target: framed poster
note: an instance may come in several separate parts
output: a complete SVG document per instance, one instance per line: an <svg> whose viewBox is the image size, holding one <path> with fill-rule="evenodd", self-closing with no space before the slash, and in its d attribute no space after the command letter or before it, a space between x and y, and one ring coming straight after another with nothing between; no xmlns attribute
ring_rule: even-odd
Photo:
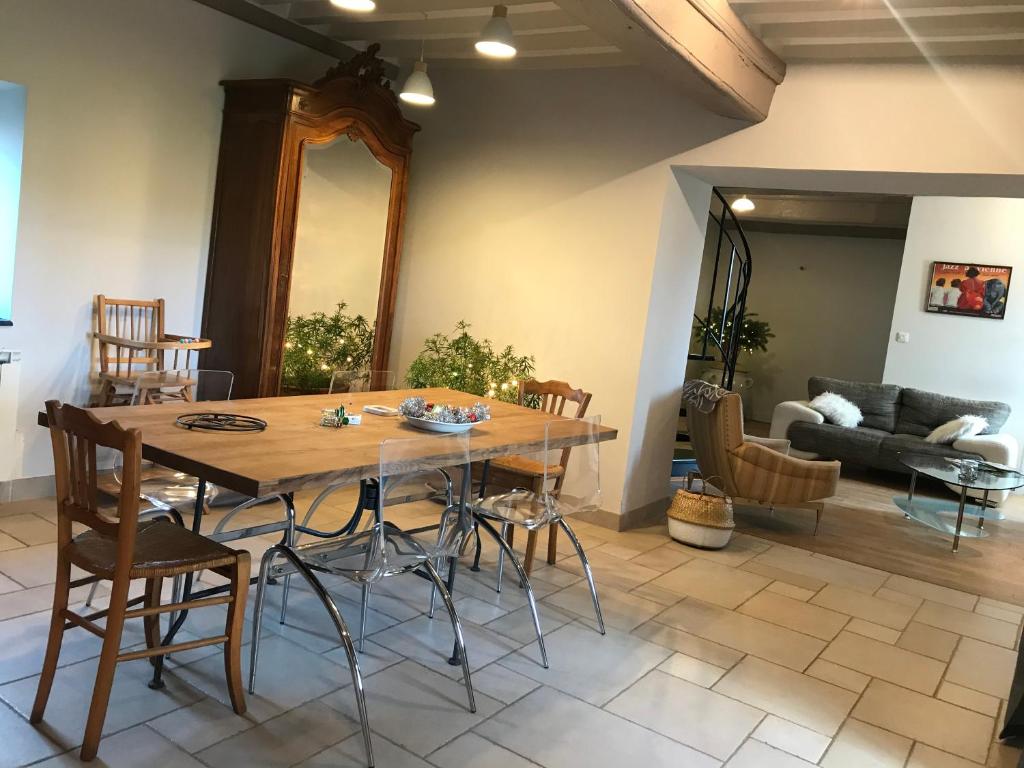
<svg viewBox="0 0 1024 768"><path fill-rule="evenodd" d="M1000 319L1004 318L1010 282L1012 267L935 261L932 266L931 276L927 289L926 311L956 315Z"/></svg>

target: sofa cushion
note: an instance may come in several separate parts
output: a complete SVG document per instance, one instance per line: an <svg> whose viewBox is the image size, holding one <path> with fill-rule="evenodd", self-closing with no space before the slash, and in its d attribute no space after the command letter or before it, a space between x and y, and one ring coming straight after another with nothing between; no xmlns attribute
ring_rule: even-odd
<svg viewBox="0 0 1024 768"><path fill-rule="evenodd" d="M860 426L892 433L896 428L896 418L900 397L901 387L894 385L863 382L855 382L832 378L814 376L808 380L808 395L811 400L824 392L830 391L841 395L858 406L864 417Z"/></svg>
<svg viewBox="0 0 1024 768"><path fill-rule="evenodd" d="M790 440L792 448L821 455L828 458L843 460L859 464L870 465L876 462L882 441L889 433L877 429L862 427L848 428L826 423L816 424L805 422L795 422L789 428L787 436Z"/></svg>
<svg viewBox="0 0 1024 768"><path fill-rule="evenodd" d="M984 417L988 422L988 428L981 434L991 434L998 433L1010 415L1010 405L996 401L973 400L953 397L906 387L902 392L898 418L894 432L906 435L925 437L938 426L964 415L975 415Z"/></svg>
<svg viewBox="0 0 1024 768"><path fill-rule="evenodd" d="M952 445L928 443L920 436L905 434L895 434L883 439L879 450L877 466L884 469L903 472L911 471L899 461L898 455L903 452L955 458L982 458L979 454L967 453L955 449Z"/></svg>

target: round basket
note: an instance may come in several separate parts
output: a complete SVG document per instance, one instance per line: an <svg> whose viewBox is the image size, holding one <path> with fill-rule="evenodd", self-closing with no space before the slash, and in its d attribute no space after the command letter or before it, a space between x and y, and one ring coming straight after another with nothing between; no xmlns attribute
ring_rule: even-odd
<svg viewBox="0 0 1024 768"><path fill-rule="evenodd" d="M678 489L668 511L668 524L670 537L687 545L716 549L724 547L730 539L734 526L732 500L727 496L709 495L706 490L711 478L706 478L701 492L697 493L684 489Z"/></svg>

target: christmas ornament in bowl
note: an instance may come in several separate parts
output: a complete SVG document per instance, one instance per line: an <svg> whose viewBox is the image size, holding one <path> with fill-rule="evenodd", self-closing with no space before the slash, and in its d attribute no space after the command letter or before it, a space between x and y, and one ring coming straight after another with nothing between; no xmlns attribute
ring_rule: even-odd
<svg viewBox="0 0 1024 768"><path fill-rule="evenodd" d="M398 411L410 425L422 430L445 433L459 433L469 431L482 422L490 419L489 407L479 402L470 407L465 407L429 402L421 397L411 397L404 400L399 406Z"/></svg>

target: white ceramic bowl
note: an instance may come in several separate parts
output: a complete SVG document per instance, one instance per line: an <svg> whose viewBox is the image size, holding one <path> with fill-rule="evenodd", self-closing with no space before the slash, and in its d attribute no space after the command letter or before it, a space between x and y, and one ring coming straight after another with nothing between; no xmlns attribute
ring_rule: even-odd
<svg viewBox="0 0 1024 768"><path fill-rule="evenodd" d="M425 431L429 431L441 433L462 433L470 430L482 422L470 422L461 424L440 422L427 419L419 418L408 416L404 416L405 420L414 427Z"/></svg>

